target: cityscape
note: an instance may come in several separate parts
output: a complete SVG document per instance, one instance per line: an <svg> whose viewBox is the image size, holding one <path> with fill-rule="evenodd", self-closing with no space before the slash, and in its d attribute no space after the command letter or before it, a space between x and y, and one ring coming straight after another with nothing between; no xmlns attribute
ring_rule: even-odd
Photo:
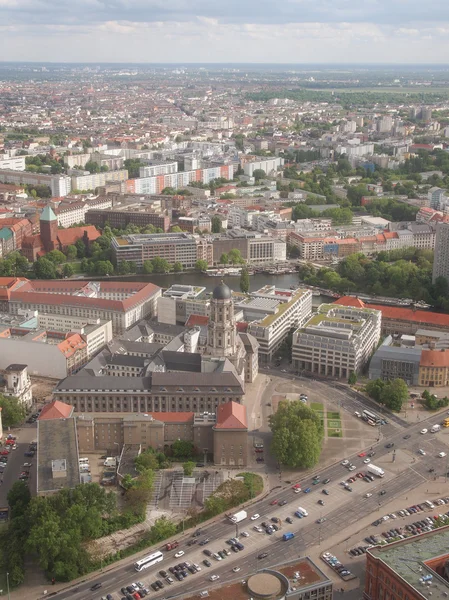
<svg viewBox="0 0 449 600"><path fill-rule="evenodd" d="M379 6L369 24L390 49L405 35L421 38L423 57L415 60L417 39L410 42L410 60L367 65L348 11L348 47L329 54L337 25L320 21L323 38L306 23L317 63L295 63L276 48L270 64L264 40L284 23L287 49L296 24L287 6L276 21L270 7L248 21L246 2L234 22L222 21L211 8L192 7L173 21L171 1L156 10L147 32L172 36L173 48L153 62L113 47L110 32L142 49L140 13L131 22L127 5L116 22L117 6L86 8L86 35L99 34L98 57L72 52L81 18L62 2L60 14L52 17L44 0L41 15L49 37L32 57L18 49L25 26L34 40L33 8L22 5L22 24L12 3L0 8L6 27L4 61L0 63L0 540L0 595L10 599L101 600L175 599L296 600L442 600L449 595L449 341L449 70L426 41L427 26L387 33ZM248 39L247 62L233 62L235 49L225 52L241 27L241 43ZM204 33L209 28L210 41L227 37L221 54L213 47L208 58ZM66 47L50 61L62 30L68 35ZM187 13L195 8L203 14L194 23ZM360 47L359 64L350 53ZM320 18L311 5L309 18ZM185 22L185 42L178 28Z"/></svg>

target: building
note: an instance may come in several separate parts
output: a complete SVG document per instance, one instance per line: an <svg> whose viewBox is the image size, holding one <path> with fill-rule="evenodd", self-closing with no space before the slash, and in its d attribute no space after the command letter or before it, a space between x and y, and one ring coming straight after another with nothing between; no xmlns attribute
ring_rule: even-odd
<svg viewBox="0 0 449 600"><path fill-rule="evenodd" d="M130 224L142 227L151 226L162 229L163 232L167 232L170 227L170 217L166 215L153 212L151 205L137 203L133 203L123 207L106 210L94 209L89 209L85 215L85 222L103 228L107 223L111 228L124 229Z"/></svg>
<svg viewBox="0 0 449 600"><path fill-rule="evenodd" d="M235 229L213 237L213 259L215 264L220 264L220 259L222 254L226 254L235 249L239 250L243 259L252 264L256 264L284 262L286 259L286 242L280 239L271 237L257 232L251 232L240 229Z"/></svg>
<svg viewBox="0 0 449 600"><path fill-rule="evenodd" d="M206 184L215 179L222 177L231 181L234 176L234 164L228 165L223 165L201 169L196 169L179 172L136 178L138 179L129 179L126 183L126 192L141 194L160 194L164 188L183 189L193 182L201 182Z"/></svg>
<svg viewBox="0 0 449 600"><path fill-rule="evenodd" d="M441 188L437 187L433 187L429 189L427 194L428 204L431 209L437 210L441 209L445 202L445 190Z"/></svg>
<svg viewBox="0 0 449 600"><path fill-rule="evenodd" d="M449 384L449 349L443 349L439 350L422 350L419 366L419 385L427 387L447 387Z"/></svg>
<svg viewBox="0 0 449 600"><path fill-rule="evenodd" d="M197 286L174 284L167 290L163 294L158 300L158 322L174 325L179 324L185 325L191 315L209 316L210 301L203 297L206 288Z"/></svg>
<svg viewBox="0 0 449 600"><path fill-rule="evenodd" d="M86 190L94 190L99 187L104 186L110 182L126 182L128 179L128 172L125 168L121 170L99 173L78 175L71 175L71 189L83 191Z"/></svg>
<svg viewBox="0 0 449 600"><path fill-rule="evenodd" d="M269 364L286 338L291 329L303 326L312 313L312 292L306 289L294 291L279 289L274 286L268 285L263 288L250 294L250 297L245 299L237 305L236 309L242 309L244 313L243 319L248 323L248 331L257 341L259 345L258 352L260 361Z"/></svg>
<svg viewBox="0 0 449 600"><path fill-rule="evenodd" d="M71 280L51 281L10 278L0 278L0 301L2 297L2 286L4 290L4 302L7 307L8 312L14 315L21 314L21 310L36 311L40 313L62 315L91 320L111 321L113 333L121 333L128 329L138 321L146 317L154 316L157 312L157 299L162 294L159 287L150 283L138 282L83 282Z"/></svg>
<svg viewBox="0 0 449 600"><path fill-rule="evenodd" d="M252 177L255 170L263 170L267 176L277 172L284 164L284 159L279 157L275 157L277 158L272 158L256 160L250 162L246 162L243 166L244 175Z"/></svg>
<svg viewBox="0 0 449 600"><path fill-rule="evenodd" d="M437 223L436 231L435 250L432 278L434 283L438 277L445 277L449 282L449 223Z"/></svg>
<svg viewBox="0 0 449 600"><path fill-rule="evenodd" d="M335 301L335 304L360 308L373 309L382 312L382 335L391 335L395 336L400 334L415 335L417 331L423 328L427 330L449 332L449 315L416 309L366 303L358 298L349 296L344 296Z"/></svg>
<svg viewBox="0 0 449 600"><path fill-rule="evenodd" d="M394 542L384 546L375 546L366 551L366 575L363 599L368 600L388 599L393 600L427 600L432 597L445 598L449 593L449 576L448 569L449 551L449 525L434 530Z"/></svg>
<svg viewBox="0 0 449 600"><path fill-rule="evenodd" d="M90 244L101 236L100 232L93 226L83 226L75 228L59 230L57 217L50 206L46 206L39 217L40 233L36 235L32 235L23 237L21 249L23 255L29 260L33 262L48 252L57 249L63 251L70 245L74 245L78 240L82 240L87 249Z"/></svg>
<svg viewBox="0 0 449 600"><path fill-rule="evenodd" d="M39 330L31 331L27 329L3 327L0 330L0 368L5 369L11 361L22 362L27 365L31 374L41 376L52 377L60 379L79 370L88 362L87 344L77 332L72 334L54 331Z"/></svg>
<svg viewBox="0 0 449 600"><path fill-rule="evenodd" d="M23 364L11 364L6 367L4 375L0 377L0 393L5 396L17 398L28 410L32 405L32 387L30 378L27 369L27 365ZM1 420L1 413L0 415L0 422Z"/></svg>
<svg viewBox="0 0 449 600"><path fill-rule="evenodd" d="M17 156L9 157L4 155L0 155L0 170L6 170L25 171L26 165L25 156Z"/></svg>
<svg viewBox="0 0 449 600"><path fill-rule="evenodd" d="M328 376L347 379L351 373L358 373L365 365L379 342L381 331L381 315L380 311L363 308L341 307L335 304L331 305L322 304L304 326L296 330L293 335L292 352L293 365L296 371L303 371L323 376Z"/></svg>
<svg viewBox="0 0 449 600"><path fill-rule="evenodd" d="M78 223L84 222L96 225L96 224L86 220L86 212L90 210L102 210L109 209L112 205L112 199L108 196L98 196L98 197L86 200L84 199L64 202L60 202L55 211L57 218L59 227L66 228Z"/></svg>
<svg viewBox="0 0 449 600"><path fill-rule="evenodd" d="M68 195L72 189L71 178L65 175L61 175L39 174L26 171L19 171L6 169L2 169L0 172L0 181L3 183L10 183L18 185L28 185L33 186L42 185L50 187L52 197L63 197Z"/></svg>
<svg viewBox="0 0 449 600"><path fill-rule="evenodd" d="M410 386L419 384L420 361L421 359L422 349L414 346L403 346L397 341L393 341L392 336L387 336L380 347L376 351L371 359L369 366L369 378L373 380L380 378L385 381L401 378Z"/></svg>
<svg viewBox="0 0 449 600"><path fill-rule="evenodd" d="M166 233L164 234L139 234L125 235L113 238L111 244L113 250L118 264L124 261L131 261L135 263L138 268L142 268L144 261L158 257L166 260L171 264L179 262L186 268L190 268L194 267L197 260L197 246L196 241L193 235L186 233Z"/></svg>
<svg viewBox="0 0 449 600"><path fill-rule="evenodd" d="M246 407L240 404L234 402L230 402L217 407L216 422L214 426L214 461L216 465L231 467L238 467L245 466L248 461L248 427L247 422Z"/></svg>

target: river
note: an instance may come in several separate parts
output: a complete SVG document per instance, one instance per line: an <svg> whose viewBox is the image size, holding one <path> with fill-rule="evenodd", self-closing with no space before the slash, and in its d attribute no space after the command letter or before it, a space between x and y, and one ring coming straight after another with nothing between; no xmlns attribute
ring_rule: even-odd
<svg viewBox="0 0 449 600"><path fill-rule="evenodd" d="M165 275L157 274L146 275L142 274L117 278L120 281L147 281L164 288L168 288L175 283L186 285L202 286L206 288L206 292L211 292L220 283L221 279L233 290L239 291L239 277L212 277L196 272L185 272L187 273ZM266 285L276 285L277 288L290 289L290 287L299 285L298 273L279 275L258 274L250 276L250 292L256 291ZM325 296L313 296L313 305L316 306L324 302L333 301L333 299ZM115 280L114 276L107 279L110 280Z"/></svg>

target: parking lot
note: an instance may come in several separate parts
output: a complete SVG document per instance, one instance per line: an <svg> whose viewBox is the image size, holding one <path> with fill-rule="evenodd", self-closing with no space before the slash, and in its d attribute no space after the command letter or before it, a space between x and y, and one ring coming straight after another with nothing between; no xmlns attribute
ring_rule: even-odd
<svg viewBox="0 0 449 600"><path fill-rule="evenodd" d="M0 506L7 506L7 495L13 484L21 477L29 483L30 489L32 496L36 493L35 479L36 475L36 453L31 456L25 456L25 453L30 453L30 444L36 441L37 431L36 424L23 426L21 429L14 429L9 432L5 432L5 442L8 435L15 437L16 448L13 451L11 443L11 448L8 452L6 443L3 444L0 451L0 457L5 460L1 461L0 469ZM27 477L21 473L28 473Z"/></svg>

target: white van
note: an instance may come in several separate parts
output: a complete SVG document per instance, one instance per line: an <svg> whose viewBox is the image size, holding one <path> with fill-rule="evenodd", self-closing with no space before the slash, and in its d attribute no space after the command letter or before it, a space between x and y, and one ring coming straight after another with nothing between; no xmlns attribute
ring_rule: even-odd
<svg viewBox="0 0 449 600"><path fill-rule="evenodd" d="M356 417L361 418L362 416L360 412L359 411L355 411L354 414Z"/></svg>
<svg viewBox="0 0 449 600"><path fill-rule="evenodd" d="M81 473L86 473L90 471L90 469L89 465L87 465L83 464L79 466L79 469Z"/></svg>
<svg viewBox="0 0 449 600"><path fill-rule="evenodd" d="M297 511L303 514L303 516L308 516L308 512L303 508L302 507L298 507Z"/></svg>
<svg viewBox="0 0 449 600"><path fill-rule="evenodd" d="M109 467L116 466L117 462L115 457L107 457L103 464L105 466Z"/></svg>
<svg viewBox="0 0 449 600"><path fill-rule="evenodd" d="M87 458L80 458L79 461L80 466L82 464L89 464L89 459Z"/></svg>
<svg viewBox="0 0 449 600"><path fill-rule="evenodd" d="M429 509L433 509L434 508L434 504L431 502L427 500L427 501L424 502L424 503Z"/></svg>

